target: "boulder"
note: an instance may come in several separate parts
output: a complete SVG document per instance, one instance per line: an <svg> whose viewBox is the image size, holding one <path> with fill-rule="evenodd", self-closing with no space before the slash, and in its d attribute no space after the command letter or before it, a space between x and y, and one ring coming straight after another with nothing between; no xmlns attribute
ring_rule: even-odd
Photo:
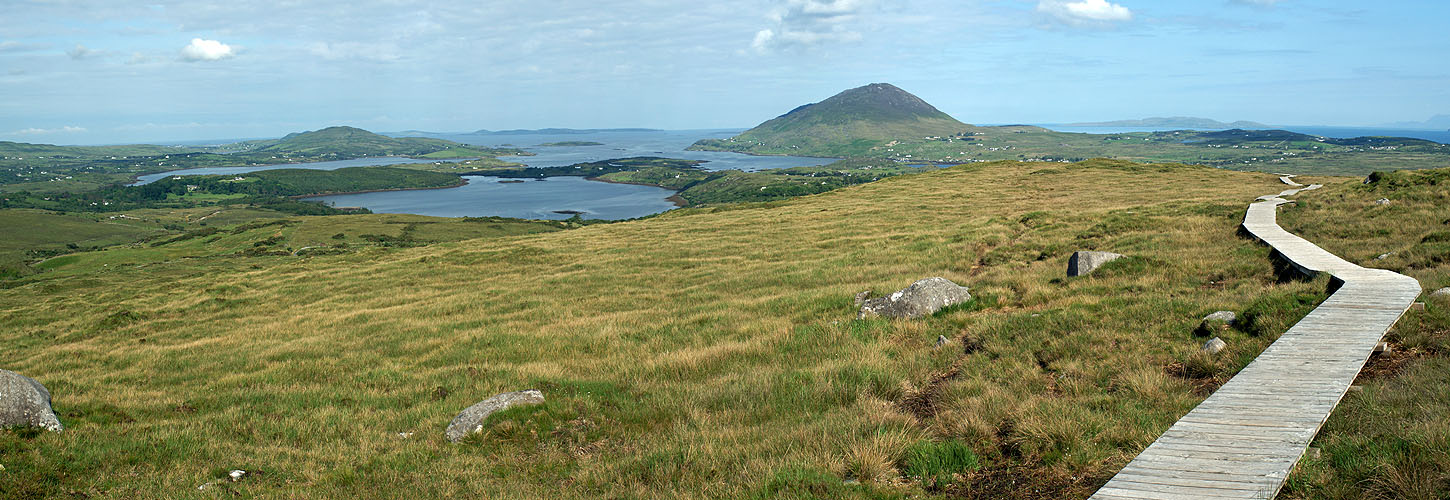
<svg viewBox="0 0 1450 500"><path fill-rule="evenodd" d="M37 427L52 431L61 431L63 428L51 406L51 396L47 389L35 380L11 371L0 369L0 428L23 427Z"/></svg>
<svg viewBox="0 0 1450 500"><path fill-rule="evenodd" d="M1217 311L1201 319L1200 323L1193 333L1197 336L1206 337L1226 329L1236 321L1236 314L1231 311Z"/></svg>
<svg viewBox="0 0 1450 500"><path fill-rule="evenodd" d="M863 306L868 299L869 299L872 292L869 290L865 290L855 295L854 300L854 306L858 309Z"/></svg>
<svg viewBox="0 0 1450 500"><path fill-rule="evenodd" d="M1221 311L1217 311L1204 317L1202 321L1208 322L1211 321L1218 321L1227 324L1233 324L1237 318L1235 312L1223 310Z"/></svg>
<svg viewBox="0 0 1450 500"><path fill-rule="evenodd" d="M1123 255L1111 252L1093 251L1079 251L1073 253L1068 264L1067 277L1073 277L1086 275L1104 264L1122 257Z"/></svg>
<svg viewBox="0 0 1450 500"><path fill-rule="evenodd" d="M943 346L950 341L943 335L939 335L936 341L935 346L939 348Z"/></svg>
<svg viewBox="0 0 1450 500"><path fill-rule="evenodd" d="M1444 287L1429 293L1429 296L1435 298L1450 298L1450 287Z"/></svg>
<svg viewBox="0 0 1450 500"><path fill-rule="evenodd" d="M1386 198L1382 198L1375 201L1376 206L1377 205L1386 205L1390 203L1392 201Z"/></svg>
<svg viewBox="0 0 1450 500"><path fill-rule="evenodd" d="M968 289L941 277L933 277L920 280L903 289L884 297L863 299L858 315L858 319L876 315L893 318L918 318L932 314L946 307L971 300Z"/></svg>
<svg viewBox="0 0 1450 500"><path fill-rule="evenodd" d="M467 408L454 418L445 431L445 435L448 440L457 443L471 433L482 431L482 424L488 416L495 412L517 405L538 404L545 402L541 392L537 390L526 390L499 394L484 400Z"/></svg>
<svg viewBox="0 0 1450 500"><path fill-rule="evenodd" d="M1227 347L1225 342L1218 337L1214 337L1208 341L1202 346L1201 351L1209 355L1213 355L1218 353Z"/></svg>

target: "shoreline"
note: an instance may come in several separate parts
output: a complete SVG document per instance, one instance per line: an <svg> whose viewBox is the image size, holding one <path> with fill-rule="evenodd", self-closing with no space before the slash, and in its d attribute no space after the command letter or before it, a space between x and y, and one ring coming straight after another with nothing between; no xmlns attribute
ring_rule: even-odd
<svg viewBox="0 0 1450 500"><path fill-rule="evenodd" d="M363 194L367 193L420 190L447 189L460 187L467 184L468 181L459 176L458 183L446 186L396 188L364 190L340 192L316 193L311 194L286 196L286 198L297 200L301 200L305 198L340 195Z"/></svg>
<svg viewBox="0 0 1450 500"><path fill-rule="evenodd" d="M690 206L690 202L680 196L680 191L673 190L659 185L636 182L629 182L609 180L597 177L593 177L583 176L585 180L614 184L636 185L654 187L669 190L674 193L664 199L675 204L677 208L684 208Z"/></svg>

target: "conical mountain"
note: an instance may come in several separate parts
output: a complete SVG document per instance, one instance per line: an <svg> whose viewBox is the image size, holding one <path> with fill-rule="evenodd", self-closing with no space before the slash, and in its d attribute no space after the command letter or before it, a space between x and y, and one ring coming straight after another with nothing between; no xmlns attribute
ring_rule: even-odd
<svg viewBox="0 0 1450 500"><path fill-rule="evenodd" d="M948 136L976 129L955 119L914 95L888 83L875 83L844 91L821 102L801 106L785 114L765 122L730 139L698 141L691 149L704 150L721 150L763 154L805 154L829 156L859 156L892 140L915 139L931 136Z"/></svg>

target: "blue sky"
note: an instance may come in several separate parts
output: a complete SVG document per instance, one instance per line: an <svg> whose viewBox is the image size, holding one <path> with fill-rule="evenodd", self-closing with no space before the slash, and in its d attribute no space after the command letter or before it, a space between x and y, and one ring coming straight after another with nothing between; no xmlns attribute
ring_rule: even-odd
<svg viewBox="0 0 1450 500"><path fill-rule="evenodd" d="M1054 123L1181 115L1299 125L1367 125L1422 120L1450 112L1450 37L1444 34L1450 1L1192 0L1003 0L999 1L873 0L621 1L595 0L435 2L390 0L227 1L5 0L0 34L0 140L68 144L262 137L344 123L381 132L414 129L437 131L555 127L744 128L845 89L873 82L892 82L968 123Z"/></svg>

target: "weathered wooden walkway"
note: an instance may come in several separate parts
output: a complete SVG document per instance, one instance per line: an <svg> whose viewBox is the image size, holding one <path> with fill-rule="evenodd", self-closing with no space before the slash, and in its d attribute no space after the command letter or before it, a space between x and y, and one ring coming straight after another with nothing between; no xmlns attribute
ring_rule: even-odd
<svg viewBox="0 0 1450 500"><path fill-rule="evenodd" d="M1422 291L1417 280L1389 271L1364 268L1344 260L1279 227L1275 219L1277 206L1292 202L1279 198L1320 186L1314 184L1263 197L1249 207L1242 228L1271 247L1296 268L1307 273L1329 272L1341 285L1329 298L1296 324L1239 373L1172 426L1090 498L1102 500L1133 499L1269 499L1275 497L1305 449L1346 392L1384 334L1413 303ZM1281 180L1291 186L1303 186L1284 176Z"/></svg>

